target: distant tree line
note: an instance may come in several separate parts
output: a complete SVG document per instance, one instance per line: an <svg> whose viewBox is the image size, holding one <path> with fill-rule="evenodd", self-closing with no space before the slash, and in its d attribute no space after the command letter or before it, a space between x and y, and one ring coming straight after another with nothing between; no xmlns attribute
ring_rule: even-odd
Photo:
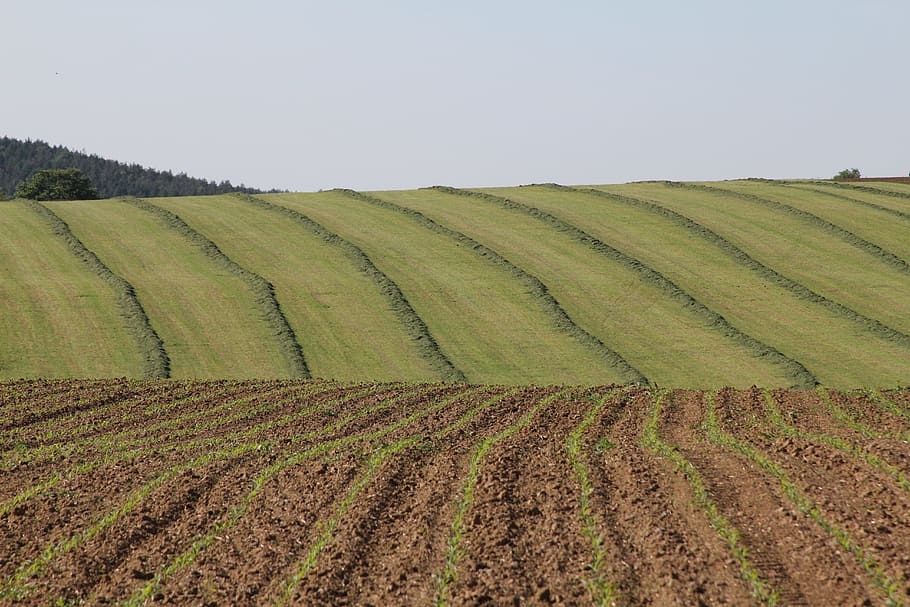
<svg viewBox="0 0 910 607"><path fill-rule="evenodd" d="M38 171L44 169L78 169L93 183L99 197L106 198L121 196L151 197L164 196L207 195L237 192L256 194L264 191L242 185L235 186L229 181L216 182L190 177L183 173L174 174L170 171L161 171L144 167L138 164L128 164L76 151L60 146L53 146L41 141L19 140L2 136L0 140L0 198L11 196L19 185L27 180Z"/></svg>

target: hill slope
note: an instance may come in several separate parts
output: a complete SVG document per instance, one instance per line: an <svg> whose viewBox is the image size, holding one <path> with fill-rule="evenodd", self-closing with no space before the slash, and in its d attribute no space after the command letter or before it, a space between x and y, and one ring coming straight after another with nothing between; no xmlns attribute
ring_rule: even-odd
<svg viewBox="0 0 910 607"><path fill-rule="evenodd" d="M910 186L746 181L703 184L644 183L590 188L549 185L469 191L448 188L364 194L345 190L308 194L279 194L44 203L3 202L3 221L15 225L0 251L0 287L15 295L16 314L0 324L0 376L317 377L345 380L463 380L486 383L645 383L697 388L725 386L890 386L910 384ZM64 305L49 305L42 279Z"/></svg>

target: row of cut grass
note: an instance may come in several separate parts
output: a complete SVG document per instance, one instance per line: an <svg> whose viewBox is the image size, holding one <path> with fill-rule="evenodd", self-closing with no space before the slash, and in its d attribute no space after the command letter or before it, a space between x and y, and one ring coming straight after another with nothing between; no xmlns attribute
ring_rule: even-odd
<svg viewBox="0 0 910 607"><path fill-rule="evenodd" d="M626 186L604 188L610 191L645 196L704 225L729 240L765 266L772 268L826 298L839 303L904 334L910 333L910 282L904 272L864 253L853 245L836 237L825 228L803 220L798 216L722 192L710 192L663 184L631 184Z"/></svg>
<svg viewBox="0 0 910 607"><path fill-rule="evenodd" d="M163 340L171 361L171 376L183 378L204 377L287 377L285 360L270 338L271 331L242 280L205 255L181 235L163 224L159 218L120 200L103 200L82 202L46 203L71 226L71 230L113 270L130 281L148 313L151 323Z"/></svg>
<svg viewBox="0 0 910 607"><path fill-rule="evenodd" d="M766 207L776 213L786 213L798 217L803 223L826 231L832 236L885 263L906 274L910 274L910 265L906 260L874 243L863 238L840 225L826 220L804 209L758 195L754 190L767 186L766 182L749 188L754 191L744 191L711 185L674 182L668 182L664 184L671 187L680 187L728 197L734 197L748 202Z"/></svg>
<svg viewBox="0 0 910 607"><path fill-rule="evenodd" d="M289 324L276 298L273 285L260 275L242 266L226 255L208 238L188 225L175 213L142 199L126 198L125 202L156 215L167 225L182 235L201 250L205 255L238 277L246 284L258 307L262 318L267 324L285 359L289 376L297 378L307 378L311 376L301 347L293 329Z"/></svg>
<svg viewBox="0 0 910 607"><path fill-rule="evenodd" d="M498 250L545 282L553 294L577 322L602 339L656 384L693 387L763 384L787 386L816 383L810 374L796 362L757 354L751 345L738 342L704 317L705 309L661 275L620 251L553 215L509 198L488 193L441 188L429 191L395 193L394 199L431 216Z"/></svg>
<svg viewBox="0 0 910 607"><path fill-rule="evenodd" d="M883 201L880 194L865 194L854 192L844 192L829 188L820 187L815 184L796 182L783 182L773 182L793 190L813 192L824 196L829 199L837 199L884 213L906 220L910 220L910 203L904 204L888 204L887 198Z"/></svg>
<svg viewBox="0 0 910 607"><path fill-rule="evenodd" d="M595 237L615 245L663 274L748 333L804 364L823 384L846 387L861 385L897 385L910 371L910 338L824 298L756 261L731 242L685 216L648 200L601 190L544 186L490 191L494 193L508 193L513 200L538 208L570 223L581 226Z"/></svg>
<svg viewBox="0 0 910 607"><path fill-rule="evenodd" d="M896 265L910 270L905 260L910 259L910 238L906 237L910 229L910 214L903 216L885 208L840 196L834 192L830 194L814 190L800 189L774 182L760 183L734 181L723 183L723 190L749 196L749 201L755 199L783 204L788 212L806 213L821 220L829 231L841 237L841 233L829 226L835 226L856 237L843 236L847 241L876 256L889 259L894 264L892 257L905 262ZM868 244L878 248L870 250Z"/></svg>
<svg viewBox="0 0 910 607"><path fill-rule="evenodd" d="M304 217L252 197L223 196L155 199L154 203L175 213L213 240L227 255L269 280L274 286L276 295L306 354L309 367L314 376L350 381L363 381L368 379L413 380L446 376L445 372L437 373L431 361L421 355L420 344L424 334L412 335L393 311L394 302L389 299L368 258L344 240Z"/></svg>
<svg viewBox="0 0 910 607"><path fill-rule="evenodd" d="M30 201L9 201L0 203L0 267L0 301L4 302L0 319L0 378L43 377L108 377L121 375L163 377L167 375L166 360L128 283L107 268L73 236L66 225L41 204Z"/></svg>
<svg viewBox="0 0 910 607"><path fill-rule="evenodd" d="M484 383L609 383L620 378L589 350L553 326L532 295L504 269L489 263L445 236L429 231L401 214L364 204L341 191L309 195L271 195L262 197L305 213L362 248L377 265L398 284L407 299L427 325L441 348L470 381Z"/></svg>
<svg viewBox="0 0 910 607"><path fill-rule="evenodd" d="M643 384L649 383L647 378L631 365L618 353L608 347L597 337L575 323L541 280L513 263L497 252L463 233L440 224L421 212L372 195L351 191L345 191L348 195L363 202L406 215L419 224L433 231L448 237L473 251L478 255L492 263L503 267L537 299L541 307L550 317L555 326L604 359L605 363L616 370L616 374L627 382Z"/></svg>

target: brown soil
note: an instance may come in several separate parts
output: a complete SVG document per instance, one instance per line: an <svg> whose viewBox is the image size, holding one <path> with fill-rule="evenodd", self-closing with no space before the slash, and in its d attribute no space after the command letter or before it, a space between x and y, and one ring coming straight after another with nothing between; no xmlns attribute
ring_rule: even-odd
<svg viewBox="0 0 910 607"><path fill-rule="evenodd" d="M585 519L602 538L601 575L616 588L616 605L741 605L758 603L728 543L711 524L688 478L672 461L646 446L641 437L654 405L654 393L633 387L616 391L582 437L581 461L593 486L588 519L581 517L581 489L567 450L567 440L607 388L573 390L546 404L522 428L515 424L557 388L379 384L351 386L305 382L83 382L68 380L0 383L0 430L6 451L0 482L0 605L103 604L123 602L148 589L146 604L193 605L411 605L435 603L474 450L486 439L512 427L517 431L492 445L480 462L446 596L448 605L592 605L593 550ZM772 462L823 516L896 583L892 591L898 602L910 603L910 491L893 475L818 437L832 437L868 453L905 475L910 474L910 449L900 435L909 431L906 417L889 412L863 394L830 393L831 401L856 424L837 419L816 392L773 391L783 419L803 435L786 434L769 419L762 390L722 390L714 399L719 427ZM677 390L665 400L657 428L660 439L684 458L700 478L713 505L737 532L753 567L786 605L866 605L886 603L885 591L858 559L791 499L771 473L738 449L711 441L705 427L707 395ZM910 409L910 389L885 394L898 406ZM405 439L415 439L369 468L369 460Z"/></svg>

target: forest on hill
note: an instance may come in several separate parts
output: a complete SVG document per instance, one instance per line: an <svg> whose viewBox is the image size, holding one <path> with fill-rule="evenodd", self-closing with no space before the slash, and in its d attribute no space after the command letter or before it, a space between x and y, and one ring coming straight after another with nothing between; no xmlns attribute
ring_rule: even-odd
<svg viewBox="0 0 910 607"><path fill-rule="evenodd" d="M2 137L0 141L0 198L11 196L19 183L27 179L37 170L77 168L89 178L102 198L124 196L151 197L224 194L234 192L261 193L261 190L243 185L235 186L228 180L217 182L188 176L184 173L157 170L136 164L129 164L43 142Z"/></svg>

